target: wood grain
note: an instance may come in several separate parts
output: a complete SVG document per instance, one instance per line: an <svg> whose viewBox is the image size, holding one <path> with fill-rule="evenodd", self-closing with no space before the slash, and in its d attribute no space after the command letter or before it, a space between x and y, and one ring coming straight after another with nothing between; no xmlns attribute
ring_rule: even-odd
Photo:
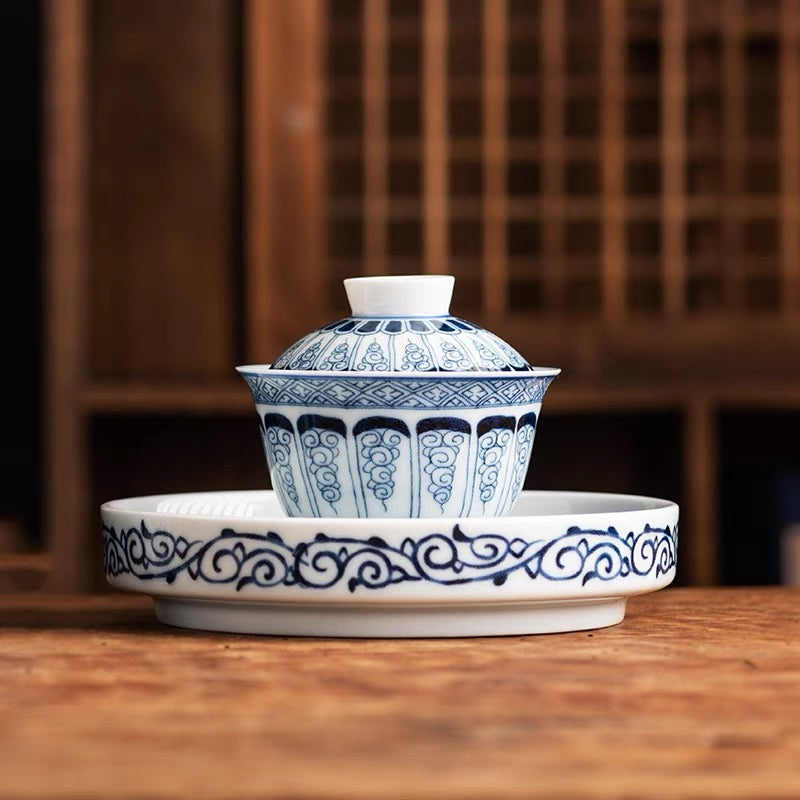
<svg viewBox="0 0 800 800"><path fill-rule="evenodd" d="M447 272L449 259L448 225L449 221L448 198L448 165L449 161L447 115L447 8L445 0L429 0L424 4L423 25L423 138L424 272L437 274Z"/></svg>
<svg viewBox="0 0 800 800"><path fill-rule="evenodd" d="M323 260L325 247L323 131L324 81L322 71L325 55L324 4L319 0L300 0L288 4L279 0L251 0L246 4L245 139L245 173L247 206L245 230L246 251L245 268L246 357L249 363L268 363L302 335L328 321L326 315L327 284L323 278Z"/></svg>
<svg viewBox="0 0 800 800"><path fill-rule="evenodd" d="M148 604L135 598L5 598L0 606L0 681L2 795L18 797L114 797L515 798L681 798L796 798L800 793L800 590L732 590L670 590L630 601L627 619L617 627L589 632L532 637L462 640L295 640L181 632L154 624Z"/></svg>
<svg viewBox="0 0 800 800"><path fill-rule="evenodd" d="M52 587L52 556L48 553L40 553L20 552L18 553L0 553L0 592L26 592L37 591Z"/></svg>
<svg viewBox="0 0 800 800"><path fill-rule="evenodd" d="M688 532L688 537L684 537L684 551L687 555L689 579L692 585L701 586L713 585L718 581L720 569L717 519L719 515L717 490L719 469L716 416L708 400L696 399L686 407L683 423L683 459L684 491L688 506L683 518L687 523L682 529Z"/></svg>
<svg viewBox="0 0 800 800"><path fill-rule="evenodd" d="M233 46L233 14L225 0L196 0L187 14L184 4L123 0L92 4L92 108L90 132L92 148L91 237L91 319L90 364L96 377L217 377L229 375L235 358L234 249L236 91Z"/></svg>
<svg viewBox="0 0 800 800"><path fill-rule="evenodd" d="M541 174L542 275L544 280L544 301L548 312L558 315L562 305L563 295L564 257L564 153L565 49L565 5L557 0L547 0L542 4L541 27L542 79L541 83L542 99L541 141L542 149Z"/></svg>
<svg viewBox="0 0 800 800"><path fill-rule="evenodd" d="M685 257L686 235L685 229L686 217L685 179L686 149L686 7L685 0L673 0L663 5L662 40L663 63L661 74L662 134L662 279L665 313L671 317L683 316L685 309L686 261Z"/></svg>
<svg viewBox="0 0 800 800"><path fill-rule="evenodd" d="M86 308L87 218L86 207L88 162L87 143L88 68L87 53L88 6L83 0L51 1L44 8L44 70L45 92L43 108L44 141L43 154L44 205L43 212L44 258L43 282L44 338L44 397L42 404L44 445L44 507L45 541L62 567L50 588L61 590L77 589L86 584L87 573L84 555L88 546L85 501L87 481L86 433L78 395L86 372Z"/></svg>
<svg viewBox="0 0 800 800"><path fill-rule="evenodd" d="M483 147L483 166L485 177L483 192L483 265L482 278L483 312L488 324L495 323L504 316L507 310L507 281L508 277L506 243L507 201L506 173L507 165L506 113L507 97L507 0L496 0L483 6Z"/></svg>
<svg viewBox="0 0 800 800"><path fill-rule="evenodd" d="M388 176L387 103L388 63L388 3L384 0L374 0L363 6L363 75L364 177L363 200L363 253L364 275L385 275L387 264L387 234L389 203L387 190Z"/></svg>
<svg viewBox="0 0 800 800"><path fill-rule="evenodd" d="M255 362L261 359L269 361L280 353L280 341L274 341L273 323L271 317L271 276L268 267L271 261L271 228L269 224L273 200L271 188L271 88L270 7L267 2L253 1L244 3L243 60L243 93L246 105L243 128L243 147L245 166L243 178L243 187L246 204L245 221L243 226L244 266L245 361Z"/></svg>
<svg viewBox="0 0 800 800"><path fill-rule="evenodd" d="M602 174L602 253L603 317L608 324L616 326L625 315L627 303L626 277L624 169L625 161L624 108L625 94L624 54L625 42L624 4L619 0L604 0L601 6L603 31L601 56L600 151Z"/></svg>
<svg viewBox="0 0 800 800"><path fill-rule="evenodd" d="M800 309L800 2L796 0L783 0L781 7L780 44L780 95L781 188L781 297L784 311L790 314L797 314Z"/></svg>
<svg viewBox="0 0 800 800"><path fill-rule="evenodd" d="M744 100L746 74L744 61L743 8L742 0L727 0L721 5L722 45L722 134L721 149L723 156L723 196L721 210L722 249L725 305L732 314L741 310L743 303L743 237L738 205L743 192L742 178L745 146L747 142L746 131L746 108Z"/></svg>

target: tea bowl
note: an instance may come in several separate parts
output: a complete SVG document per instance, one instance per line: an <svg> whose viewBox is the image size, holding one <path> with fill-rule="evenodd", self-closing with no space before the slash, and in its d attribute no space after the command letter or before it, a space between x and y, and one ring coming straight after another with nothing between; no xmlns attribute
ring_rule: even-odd
<svg viewBox="0 0 800 800"><path fill-rule="evenodd" d="M448 517L501 516L509 513L522 488L528 468L544 392L559 370L542 368L523 374L485 373L455 373L412 376L378 373L333 373L272 370L265 364L237 368L253 393L265 453L274 488L288 516L309 517Z"/></svg>

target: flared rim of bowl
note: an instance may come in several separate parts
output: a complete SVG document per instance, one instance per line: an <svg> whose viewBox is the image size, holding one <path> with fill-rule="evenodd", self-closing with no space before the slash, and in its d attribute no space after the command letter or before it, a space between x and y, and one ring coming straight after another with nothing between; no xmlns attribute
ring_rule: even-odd
<svg viewBox="0 0 800 800"><path fill-rule="evenodd" d="M561 369L553 367L536 367L523 371L452 371L418 372L383 371L357 371L271 369L271 364L236 365L235 370L242 375L254 375L278 377L312 378L395 379L431 380L444 379L523 379L549 377L555 377L561 373Z"/></svg>

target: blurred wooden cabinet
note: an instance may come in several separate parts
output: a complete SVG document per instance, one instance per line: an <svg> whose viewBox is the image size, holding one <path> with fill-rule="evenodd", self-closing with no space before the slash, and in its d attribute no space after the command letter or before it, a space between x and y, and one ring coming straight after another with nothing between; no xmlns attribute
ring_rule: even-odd
<svg viewBox="0 0 800 800"><path fill-rule="evenodd" d="M683 501L681 579L701 585L718 580L717 484L718 416L724 409L800 410L800 8L799 0L389 0L199 0L165 3L154 0L49 0L45 6L46 503L47 551L38 562L43 579L61 590L85 590L97 584L96 504L116 494L262 485L265 476L247 390L232 374L235 363L270 360L301 333L346 311L340 280L349 275L429 271L456 274L455 310L508 338L533 361L565 368L550 393L530 480L533 486L672 493Z"/></svg>

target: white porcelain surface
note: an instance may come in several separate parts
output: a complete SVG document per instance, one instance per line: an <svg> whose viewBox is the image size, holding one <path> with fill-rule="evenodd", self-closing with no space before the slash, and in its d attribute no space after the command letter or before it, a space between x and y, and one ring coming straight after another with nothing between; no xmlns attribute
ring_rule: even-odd
<svg viewBox="0 0 800 800"><path fill-rule="evenodd" d="M628 597L662 588L674 579L677 547L678 506L668 501L620 495L524 491L513 514L504 518L390 519L308 519L284 517L274 492L226 492L160 496L112 501L102 506L104 564L109 582L122 589L149 594L156 599L156 615L164 622L184 627L264 634L327 636L474 636L552 632L600 627L621 621Z"/></svg>
<svg viewBox="0 0 800 800"><path fill-rule="evenodd" d="M344 279L344 286L353 316L361 317L404 316L443 316L448 314L454 286L454 277L449 275L410 275L406 276L377 276Z"/></svg>

